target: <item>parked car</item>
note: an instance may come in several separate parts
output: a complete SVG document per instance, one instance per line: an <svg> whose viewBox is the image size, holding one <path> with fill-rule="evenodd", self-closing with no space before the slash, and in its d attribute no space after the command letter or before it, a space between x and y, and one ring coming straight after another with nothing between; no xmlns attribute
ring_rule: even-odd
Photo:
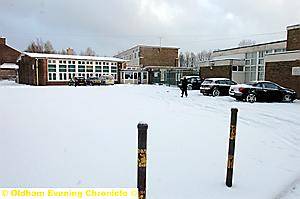
<svg viewBox="0 0 300 199"><path fill-rule="evenodd" d="M101 78L97 77L89 77L88 79L87 77L86 84L91 86L96 85L101 85Z"/></svg>
<svg viewBox="0 0 300 199"><path fill-rule="evenodd" d="M254 82L247 84L239 84L231 87L229 92L230 96L236 98L237 100L241 100L253 103L254 102L258 101L265 102L292 102L296 99L296 95L297 96L295 91L291 89L285 88L273 82L267 81L257 81L259 82Z"/></svg>
<svg viewBox="0 0 300 199"><path fill-rule="evenodd" d="M114 85L114 79L112 75L103 75L100 77L101 83L101 85Z"/></svg>
<svg viewBox="0 0 300 199"><path fill-rule="evenodd" d="M200 93L202 93L204 95L211 95L215 97L216 96L228 96L229 94L229 90L232 85L236 85L237 83L229 79L225 78L208 78L204 80L200 87Z"/></svg>
<svg viewBox="0 0 300 199"><path fill-rule="evenodd" d="M70 79L68 83L69 86L75 86L75 82L74 79Z"/></svg>
<svg viewBox="0 0 300 199"><path fill-rule="evenodd" d="M199 90L200 88L200 86L203 81L203 79L202 79L198 76L185 76L187 80L187 89L190 90ZM182 82L183 78L182 77L179 83L178 82L178 87L181 88L182 86Z"/></svg>
<svg viewBox="0 0 300 199"><path fill-rule="evenodd" d="M84 77L74 77L74 85L77 86L83 85L86 86L86 84L87 86L86 81Z"/></svg>

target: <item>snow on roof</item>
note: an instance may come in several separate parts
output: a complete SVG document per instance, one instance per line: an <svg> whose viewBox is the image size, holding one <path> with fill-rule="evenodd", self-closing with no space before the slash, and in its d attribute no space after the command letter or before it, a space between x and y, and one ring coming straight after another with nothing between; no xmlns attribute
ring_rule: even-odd
<svg viewBox="0 0 300 199"><path fill-rule="evenodd" d="M22 52L24 53L22 54L35 58L42 58L59 59L68 59L85 60L103 61L110 61L121 62L125 62L126 60L113 57L105 57L87 56L71 55L53 54L35 53Z"/></svg>
<svg viewBox="0 0 300 199"><path fill-rule="evenodd" d="M19 69L19 66L13 63L2 63L4 64L0 65L0 68L3 69Z"/></svg>

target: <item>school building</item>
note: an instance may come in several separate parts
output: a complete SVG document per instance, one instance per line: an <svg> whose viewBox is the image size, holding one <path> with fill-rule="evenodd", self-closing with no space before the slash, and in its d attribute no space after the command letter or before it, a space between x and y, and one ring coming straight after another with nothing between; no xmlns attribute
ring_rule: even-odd
<svg viewBox="0 0 300 199"><path fill-rule="evenodd" d="M123 67L122 66L125 62L125 60L117 58L111 57L81 56L73 55L49 54L37 53L29 53L25 52L20 55L18 62L19 68L19 81L21 84L38 85L66 85L69 81L71 79L75 77L82 77L86 78L91 77L99 77L102 75L112 75L117 83L119 80L118 69Z"/></svg>

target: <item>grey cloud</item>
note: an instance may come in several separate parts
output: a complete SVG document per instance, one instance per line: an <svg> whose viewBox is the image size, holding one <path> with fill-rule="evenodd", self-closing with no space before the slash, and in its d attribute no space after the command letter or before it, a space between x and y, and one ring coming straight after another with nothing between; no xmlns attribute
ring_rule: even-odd
<svg viewBox="0 0 300 199"><path fill-rule="evenodd" d="M26 0L0 0L0 34L8 38L9 43L22 50L26 47L29 41L39 37L45 40L51 40L57 49L72 47L78 51L89 46L93 48L101 55L110 55L139 43L154 44L159 44L159 37L163 37L163 45L179 46L184 51L188 50L197 51L204 49L211 49L233 47L242 39L253 39L259 42L281 39L285 39L285 29L287 25L300 23L300 17L299 13L300 5L299 0L267 0L263 1L257 0L245 1L231 0L224 1L218 0L113 0L108 1L100 0ZM269 35L252 35L256 33L271 33L273 32L283 32Z"/></svg>

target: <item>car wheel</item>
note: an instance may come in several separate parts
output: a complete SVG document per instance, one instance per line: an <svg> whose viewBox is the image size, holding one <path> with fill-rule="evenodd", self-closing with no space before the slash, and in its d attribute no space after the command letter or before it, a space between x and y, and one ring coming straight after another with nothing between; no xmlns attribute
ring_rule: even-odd
<svg viewBox="0 0 300 199"><path fill-rule="evenodd" d="M283 101L286 102L293 102L292 97L290 94L285 94L283 98Z"/></svg>
<svg viewBox="0 0 300 199"><path fill-rule="evenodd" d="M188 90L192 90L192 85L188 85L187 88Z"/></svg>
<svg viewBox="0 0 300 199"><path fill-rule="evenodd" d="M256 95L252 93L251 93L249 94L248 94L246 98L246 102L248 102L252 103L256 102Z"/></svg>
<svg viewBox="0 0 300 199"><path fill-rule="evenodd" d="M219 90L215 88L212 93L212 96L215 97L220 95L220 91Z"/></svg>

